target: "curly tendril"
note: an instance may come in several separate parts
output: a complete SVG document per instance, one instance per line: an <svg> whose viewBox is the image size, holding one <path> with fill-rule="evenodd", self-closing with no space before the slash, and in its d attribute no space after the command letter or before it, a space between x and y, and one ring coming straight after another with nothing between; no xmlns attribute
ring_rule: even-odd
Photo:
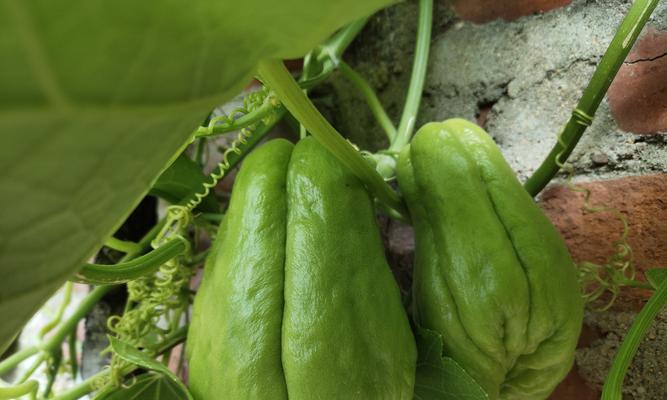
<svg viewBox="0 0 667 400"><path fill-rule="evenodd" d="M179 328L189 305L190 295L188 285L193 272L190 245L176 256L163 262L155 272L141 276L127 283L128 297L125 313L121 316L113 316L107 320L108 329L119 339L141 350L154 350L157 343L167 337ZM247 96L244 100L244 106L233 111L230 115L214 118L204 130L209 128L211 133L226 129L240 120L236 118L243 113L242 119L252 113L256 116L261 107L270 108L270 112L241 128L239 133L228 149L223 152L222 160L210 175L200 190L196 193L183 205L173 205L167 208L166 221L150 245L157 250L178 238L188 238L193 221L193 211L216 184L240 160L243 155L267 133L274 122L284 115L284 109L268 95L268 89L263 89ZM122 383L123 372L130 364L114 353L111 363L111 382L118 386Z"/></svg>
<svg viewBox="0 0 667 400"><path fill-rule="evenodd" d="M188 207L179 205L173 205L168 207L166 212L165 223L154 239L152 240L151 245L153 248L157 248L170 241L170 238L177 236L183 237L192 220L192 216L191 211Z"/></svg>
<svg viewBox="0 0 667 400"><path fill-rule="evenodd" d="M588 114L579 108L575 108L572 112L572 118L574 122L582 126L587 127L591 126L593 122L593 116ZM562 133L559 136L559 142L564 149L565 147L561 137ZM562 154L561 151L557 160L557 162Z"/></svg>
<svg viewBox="0 0 667 400"><path fill-rule="evenodd" d="M110 383L112 378L111 376L102 374L99 374L93 378L91 382L91 387L93 391L97 391L102 389ZM108 369L111 367L107 366L105 366L101 369Z"/></svg>
<svg viewBox="0 0 667 400"><path fill-rule="evenodd" d="M223 152L221 161L208 176L206 181L202 185L202 189L194 194L186 204L186 208L190 213L195 209L225 175L235 162L243 156L245 151L257 143L257 139L262 137L268 130L284 113L284 109L279 101L265 86L261 89L248 94L243 100L243 107L237 108L229 114L213 118L206 127L200 127L193 137L193 141L200 137L239 130L238 134L229 147ZM229 158L237 158L234 162Z"/></svg>
<svg viewBox="0 0 667 400"><path fill-rule="evenodd" d="M126 310L122 316L112 316L107 321L108 328L116 337L138 348L152 349L157 341L164 338L179 327L182 317L188 306L189 301L187 293L183 290L188 284L193 271L184 263L190 255L189 245L185 251L161 264L155 273L144 275L127 283L128 295ZM172 206L167 209L166 222L151 244L156 249L172 243L175 239L187 237L188 230L192 217L188 208L184 206ZM111 363L111 381L116 385L122 384L124 374L121 372L130 364L114 354ZM182 239L189 244L189 241Z"/></svg>
<svg viewBox="0 0 667 400"><path fill-rule="evenodd" d="M202 186L202 190L194 194L193 198L187 203L186 207L189 212L192 212L202 201L226 174L231 166L229 159L229 156L233 153L238 155L242 155L242 151L239 146L247 143L247 139L251 136L254 130L254 127L247 127L241 129L235 140L231 143L230 147L226 149L222 156L222 160L210 174L206 182Z"/></svg>
<svg viewBox="0 0 667 400"><path fill-rule="evenodd" d="M243 98L243 106L235 108L230 112L212 118L207 125L199 127L193 136L193 139L212 136L231 132L257 123L272 113L280 104L278 100L272 95L266 87L262 87L262 89L250 93Z"/></svg>
<svg viewBox="0 0 667 400"><path fill-rule="evenodd" d="M572 164L560 161L564 149L555 158L555 164L567 174L566 185L570 191L583 194L584 200L581 210L588 213L597 213L606 212L611 214L623 224L623 230L620 238L614 244L615 252L611 254L604 264L598 264L587 261L579 263L578 267L579 279L582 290L582 296L588 304L594 303L606 293L611 295L610 299L601 307L591 307L595 311L606 311L612 306L619 294L621 287L633 284L636 274L635 266L632 261L632 249L627 240L630 230L626 216L617 209L609 206L593 206L590 201L591 193L589 189L580 186L576 186L573 182L575 171ZM588 127L592 122L592 117L575 108L573 115L577 122ZM567 148L563 142L562 129L557 138L562 148Z"/></svg>

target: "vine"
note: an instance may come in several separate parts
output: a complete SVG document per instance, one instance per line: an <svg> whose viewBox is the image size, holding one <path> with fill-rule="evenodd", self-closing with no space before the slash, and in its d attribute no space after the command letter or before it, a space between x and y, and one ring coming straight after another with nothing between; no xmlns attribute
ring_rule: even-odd
<svg viewBox="0 0 667 400"><path fill-rule="evenodd" d="M236 138L223 153L221 161L211 173L199 191L193 193L181 204L168 207L165 221L151 243L155 250L144 257L149 257L152 263L150 267L141 258L128 262L133 265L143 265L141 273L135 268L131 281L127 279L128 298L123 315L110 317L106 325L116 338L138 349L154 350L156 341L164 340L179 330L190 302L191 292L188 287L195 266L202 261L201 253L193 258L188 244L184 249L182 243L190 244L187 238L194 223L193 212L210 191L271 129L276 122L284 115L284 111L265 88L249 95L244 101L244 107L235 110L230 115L211 119L207 128L210 132L227 129L239 120L231 117L242 114L247 115L269 104L271 112L267 112L262 119L241 128ZM89 383L92 390L122 386L123 378L133 365L113 352L109 373L102 374ZM157 258L155 252L165 253L165 257ZM117 265L108 267L112 269L119 269Z"/></svg>
<svg viewBox="0 0 667 400"><path fill-rule="evenodd" d="M366 185L371 192L390 207L404 216L408 215L404 205L399 196L385 183L383 179L347 140L342 137L321 114L304 93L282 63L278 60L260 61L259 71L262 78L277 94L280 100L290 111L323 146L327 148Z"/></svg>
<svg viewBox="0 0 667 400"><path fill-rule="evenodd" d="M431 31L433 0L420 0L420 15L415 56L408 94L398 128L394 127L376 96L361 76L340 60L342 52L366 23L366 19L360 20L339 31L324 45L318 47L309 54L302 79L297 83L279 61L263 61L259 70L269 86L248 94L243 100L243 105L226 114L212 118L192 134L192 141L198 140L196 159L203 164L206 140L213 136L239 131L237 136L222 153L222 158L201 187L182 202L168 208L165 223L157 226L147 236L153 251L145 255L139 255L146 247L146 237L138 244L110 238L104 243L109 247L127 253L121 262L113 266L86 264L78 275L81 281L102 285L127 283L128 297L125 312L108 320L108 327L115 337L153 357L159 357L185 338L187 327L184 321L192 294L188 286L196 266L204 260L206 251L193 256L191 242L197 243L197 218L201 217L210 227L220 222L221 214L196 214L196 209L210 192L269 131L289 109L305 127L360 177L377 197L378 207L394 217L408 222L408 216L400 198L385 181L394 178L395 154L408 143L413 132L425 79ZM611 292L611 300L599 310L609 309L622 286L646 287L636 280L631 248L627 241L629 229L626 217L614 208L590 205L590 190L573 185L574 168L565 161L583 132L591 124L600 93L606 91L605 85L591 84L580 104L558 137L555 153L525 185L529 192L539 191L549 180L554 165L568 173L568 188L584 194L584 213L610 212L623 223L623 234L614 244L615 251L604 264L582 263L579 270L585 299L592 302ZM390 149L375 155L361 153L335 131L317 111L304 92L328 77L338 67L362 92L390 141ZM0 399L13 395L28 395L36 399L38 384L28 378L45 361L50 373L43 397L48 397L62 360L61 346L66 339L70 347L71 366L76 376L75 328L82 317L110 290L110 286L97 286L69 319L61 321L72 289L69 282L64 300L54 319L42 329L41 336L54 329L56 334L39 345L21 351L0 364L0 372L5 372L32 355L37 357L25 374L10 388L0 387ZM125 376L138 367L114 352L110 367L56 397L60 400L75 399L99 388L104 394L125 383ZM638 0L619 30L626 35L624 45L632 44L657 1ZM619 58L623 52L612 53L613 42L595 76L609 57ZM376 164L375 171L362 156L370 157ZM605 78L616 73L606 65ZM587 96L592 89L597 97L592 100ZM664 303L665 283L659 301Z"/></svg>
<svg viewBox="0 0 667 400"><path fill-rule="evenodd" d="M648 301L637 316L625 337L614 359L606 380L604 384L601 400L622 400L622 395L621 390L624 379L631 362L639 347L651 324L667 301L667 279L663 279L655 284L655 292Z"/></svg>
<svg viewBox="0 0 667 400"><path fill-rule="evenodd" d="M185 210L190 213L195 209L225 175L230 170L236 166L243 156L255 146L271 129L284 115L284 110L274 97L266 97L264 102L270 104L272 113L267 113L262 119L242 128L230 145L222 154L222 159L210 174L207 180L202 186L201 190L193 194L186 202ZM268 92L265 88L259 92Z"/></svg>
<svg viewBox="0 0 667 400"><path fill-rule="evenodd" d="M615 35L597 67L591 79L570 118L565 125L559 135L559 139L543 162L524 184L525 189L534 197L551 181L567 158L572 152L587 128L591 125L592 119L614 78L637 39L648 19L660 0L637 0L633 4L617 30Z"/></svg>
<svg viewBox="0 0 667 400"><path fill-rule="evenodd" d="M209 137L231 132L254 125L270 115L280 105L272 94L263 86L261 89L247 94L243 99L243 106L236 108L230 112L210 119L207 125L199 127L193 135L193 139Z"/></svg>
<svg viewBox="0 0 667 400"><path fill-rule="evenodd" d="M190 254L189 249L163 262L155 273L144 275L127 282L128 296L125 312L120 316L111 316L107 322L108 329L119 339L138 348L153 348L157 340L163 340L179 328L181 319L189 304L189 293L187 289L193 270L184 263ZM190 211L184 206L170 206L167 212L166 222L151 244L154 249L164 248L175 240L188 243L183 237L188 237L188 228L190 224ZM111 381L120 385L123 375L121 371L128 366L127 362L113 352L111 364Z"/></svg>
<svg viewBox="0 0 667 400"><path fill-rule="evenodd" d="M85 264L73 279L80 283L94 284L98 285L127 283L133 280L154 272L162 265L172 259L186 252L189 246L189 241L179 235L173 239L155 248L152 252L129 261L112 265L92 264Z"/></svg>
<svg viewBox="0 0 667 400"><path fill-rule="evenodd" d="M403 111L395 137L389 148L389 151L400 151L404 146L408 144L415 127L418 109L420 104L427 71L432 26L433 0L419 0L419 21L415 51L409 87Z"/></svg>

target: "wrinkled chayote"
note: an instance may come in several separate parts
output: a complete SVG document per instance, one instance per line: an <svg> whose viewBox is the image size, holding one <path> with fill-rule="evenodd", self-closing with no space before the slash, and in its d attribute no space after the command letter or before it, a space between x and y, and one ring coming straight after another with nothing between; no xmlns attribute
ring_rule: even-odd
<svg viewBox="0 0 667 400"><path fill-rule="evenodd" d="M545 399L571 367L582 321L583 307L575 268L563 241L550 222L522 187L492 139L477 126L460 118L438 123L430 123L421 128L399 158L397 174L400 188L406 199L416 231L416 255L413 288L415 319L420 326L438 332L443 338L445 355L454 358L486 390L491 399L515 399L534 400Z"/></svg>
<svg viewBox="0 0 667 400"><path fill-rule="evenodd" d="M273 140L253 152L246 160L236 180L229 208L208 259L202 283L195 300L193 318L188 336L189 382L194 397L199 400L235 399L412 399L416 358L415 344L397 287L386 262L371 199L358 179L312 138L306 138L294 146L285 140Z"/></svg>

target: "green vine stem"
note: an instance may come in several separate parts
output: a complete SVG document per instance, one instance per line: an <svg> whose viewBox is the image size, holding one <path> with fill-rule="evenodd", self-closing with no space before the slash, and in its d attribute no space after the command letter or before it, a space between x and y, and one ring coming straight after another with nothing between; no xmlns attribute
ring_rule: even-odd
<svg viewBox="0 0 667 400"><path fill-rule="evenodd" d="M236 138L226 150L223 154L222 159L210 174L200 190L185 198L183 202L190 211L194 210L207 195L212 188L225 176L227 172L236 166L244 156L261 141L271 130L276 123L282 119L286 112L284 107L281 106L274 108L274 113L269 115L254 127L249 126L242 128Z"/></svg>
<svg viewBox="0 0 667 400"><path fill-rule="evenodd" d="M28 358L41 352L47 353L51 352L61 344L71 332L75 330L79 320L85 317L88 313L113 286L99 286L92 290L81 303L70 317L66 319L53 335L39 345L31 346L21 350L5 360L0 365L0 375L6 374L23 361ZM42 360L46 359L42 357Z"/></svg>
<svg viewBox="0 0 667 400"><path fill-rule="evenodd" d="M330 59L333 58L335 63L341 57L343 53L365 26L369 18L362 18L356 21L355 21L344 27L334 34L323 46Z"/></svg>
<svg viewBox="0 0 667 400"><path fill-rule="evenodd" d="M352 23L342 28L335 34L324 44L313 51L307 58L314 57L316 61L308 60L307 65L311 66L313 71L309 70L302 78L299 83L302 89L309 89L314 87L321 83L328 78L338 65L341 57L346 49L367 23L368 18L363 18ZM314 71L317 64L321 69L318 71ZM317 72L314 76L310 72Z"/></svg>
<svg viewBox="0 0 667 400"><path fill-rule="evenodd" d="M99 382L106 382L110 380L111 376L111 369L107 368L90 377L73 387L59 395L53 398L53 400L76 400L98 389L102 392L107 391L112 388L113 382L109 382L102 388L99 387ZM158 345L152 354L156 356L165 352L184 341L187 335L187 326L182 326ZM139 367L131 365L122 369L121 374L124 376L132 372Z"/></svg>
<svg viewBox="0 0 667 400"><path fill-rule="evenodd" d="M72 282L67 282L64 287L63 292L63 299L53 319L45 325L40 329L39 334L40 339L42 338L60 323L63 317L65 311L71 300L73 286Z"/></svg>
<svg viewBox="0 0 667 400"><path fill-rule="evenodd" d="M207 154L206 150L207 148L208 138L204 137L196 139L197 141L193 159L198 163L199 167L203 169L206 164L208 154ZM196 138L197 131L195 131L195 136Z"/></svg>
<svg viewBox="0 0 667 400"><path fill-rule="evenodd" d="M367 21L367 17L356 21L342 28L312 54L316 56L316 62L311 62L311 65L319 64L320 70L313 76L304 76L299 85L305 90L318 85L328 78L335 69L344 51L363 28ZM215 136L228 133L248 127L270 117L274 113L278 113L282 116L285 109L269 94L259 107L244 113L237 118L226 116L216 118L209 120L206 126L199 127L193 134L193 140ZM198 146L198 154L203 149ZM220 121L224 122L218 125Z"/></svg>
<svg viewBox="0 0 667 400"><path fill-rule="evenodd" d="M40 346L42 351L49 352L58 347L66 340L68 335L75 330L80 320L84 318L95 305L111 290L112 286L98 286L93 289L84 299L74 311L55 332L51 337L50 337Z"/></svg>
<svg viewBox="0 0 667 400"><path fill-rule="evenodd" d="M0 387L0 400L4 400L15 399L19 398L25 395L30 395L30 399L33 400L36 398L38 387L37 381L31 380L15 386L9 387Z"/></svg>
<svg viewBox="0 0 667 400"><path fill-rule="evenodd" d="M559 164L564 163L572 152L588 126L592 124L593 117L620 67L630 51L651 14L660 0L636 0L625 17L595 71L579 102L561 133L562 141L558 141L544 161L524 184L525 189L533 196L538 194L560 170Z"/></svg>
<svg viewBox="0 0 667 400"><path fill-rule="evenodd" d="M667 301L667 279L663 279L659 285L656 292L650 298L636 318L625 337L615 357L604 385L601 400L622 400L621 388L626 374L632 359L636 353L641 342L654 319Z"/></svg>
<svg viewBox="0 0 667 400"><path fill-rule="evenodd" d="M138 251L138 246L135 242L129 241L121 240L111 236L104 242L104 245L109 248L123 253L132 253Z"/></svg>
<svg viewBox="0 0 667 400"><path fill-rule="evenodd" d="M111 265L93 264L85 264L77 274L74 279L78 282L99 285L121 284L152 273L159 269L164 263L186 252L189 247L189 242L183 237L177 236L149 253L128 261Z"/></svg>
<svg viewBox="0 0 667 400"><path fill-rule="evenodd" d="M271 113L276 112L280 105L269 95L260 107L239 117L230 122L216 126L216 119L212 119L208 126L199 127L194 134L194 139L203 138L229 133L243 128L259 122L271 115Z"/></svg>
<svg viewBox="0 0 667 400"><path fill-rule="evenodd" d="M359 179L367 185L368 189L387 205L403 215L408 215L405 208L398 195L386 184L382 178L362 156L335 129L320 113L305 94L280 60L267 60L259 63L259 72L264 82L274 90L278 97L285 106L306 128L323 145L327 148L347 167L356 174Z"/></svg>
<svg viewBox="0 0 667 400"><path fill-rule="evenodd" d="M419 0L419 20L416 45L409 88L405 104L398 128L396 139L391 145L389 151L400 151L404 146L408 144L414 129L421 99L427 70L432 26L433 0Z"/></svg>
<svg viewBox="0 0 667 400"><path fill-rule="evenodd" d="M59 373L62 362L63 355L62 351L55 351L51 358L47 359L47 380L45 388L41 397L45 398L49 398L54 386L56 379Z"/></svg>
<svg viewBox="0 0 667 400"><path fill-rule="evenodd" d="M8 373L12 370L20 363L26 359L35 355L39 353L40 349L39 346L31 346L20 350L4 360L0 364L0 376L6 375Z"/></svg>
<svg viewBox="0 0 667 400"><path fill-rule="evenodd" d="M17 381L18 385L19 384L25 383L34 373L37 369L42 363L42 362L46 361L48 356L47 353L41 352L37 356L28 369L24 373Z"/></svg>
<svg viewBox="0 0 667 400"><path fill-rule="evenodd" d="M397 131L384 109L376 94L366 80L346 63L341 61L339 65L339 69L342 75L361 93L363 97L377 121L386 134L390 144L394 142L397 134Z"/></svg>
<svg viewBox="0 0 667 400"><path fill-rule="evenodd" d="M80 320L85 317L99 300L114 287L106 285L94 288L77 307L74 311L56 330L53 335L38 345L30 346L20 350L0 363L0 376L6 374L13 369L24 360L41 352L51 353L64 342L65 339L74 332ZM150 246L150 243L160 230L161 230L163 223L158 223L138 243L139 247L142 251ZM121 262L128 261L136 257L139 253L127 253L121 260Z"/></svg>
<svg viewBox="0 0 667 400"><path fill-rule="evenodd" d="M77 379L78 373L78 364L76 342L77 338L76 331L72 331L68 337L67 344L68 348L69 364L69 369L71 376L72 381Z"/></svg>

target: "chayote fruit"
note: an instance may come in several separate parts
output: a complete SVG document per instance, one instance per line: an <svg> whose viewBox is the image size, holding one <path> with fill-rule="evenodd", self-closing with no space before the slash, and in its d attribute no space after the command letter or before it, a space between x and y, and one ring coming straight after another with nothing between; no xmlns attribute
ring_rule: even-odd
<svg viewBox="0 0 667 400"><path fill-rule="evenodd" d="M285 140L273 140L256 150L246 159L236 180L229 208L209 256L201 286L195 298L193 317L188 337L189 381L193 395L197 400L239 399L412 399L416 358L415 344L396 284L386 262L371 199L358 179L312 138L306 138L294 146Z"/></svg>
<svg viewBox="0 0 667 400"><path fill-rule="evenodd" d="M168 0L8 0L0 3L0 209L0 354L32 316L94 254L130 214L160 174L192 140L192 133L214 108L235 96L250 82L262 60L300 58L340 28L395 2L391 0Z"/></svg>
<svg viewBox="0 0 667 400"><path fill-rule="evenodd" d="M415 319L418 325L442 334L445 355L453 358L485 389L491 399L545 399L571 368L582 322L583 306L575 267L563 241L550 222L522 187L492 139L479 127L465 120L454 119L439 123L429 123L418 131L411 144L400 154L397 173L400 188L406 199L416 231L416 254L413 289Z"/></svg>

